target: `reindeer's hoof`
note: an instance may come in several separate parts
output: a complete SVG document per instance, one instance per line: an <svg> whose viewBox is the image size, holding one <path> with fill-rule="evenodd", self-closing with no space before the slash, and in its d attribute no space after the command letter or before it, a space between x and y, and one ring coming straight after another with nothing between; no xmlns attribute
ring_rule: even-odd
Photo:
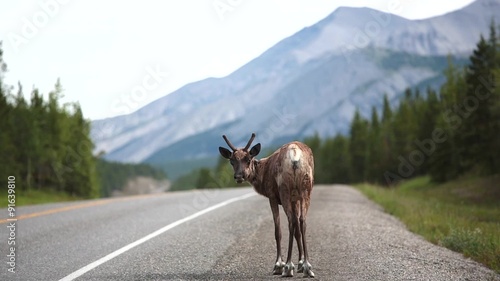
<svg viewBox="0 0 500 281"><path fill-rule="evenodd" d="M274 266L273 271L273 275L281 275L283 273L283 269L285 265L284 262L280 261L278 261Z"/></svg>
<svg viewBox="0 0 500 281"><path fill-rule="evenodd" d="M294 262L290 262L290 263L285 265L283 270L282 277L293 277L295 267L293 263Z"/></svg>
<svg viewBox="0 0 500 281"><path fill-rule="evenodd" d="M297 267L297 273L303 273L303 266L304 260L299 260Z"/></svg>
<svg viewBox="0 0 500 281"><path fill-rule="evenodd" d="M302 267L303 273L303 277L306 278L314 278L315 276L312 270L312 265L308 262L307 261L303 263Z"/></svg>

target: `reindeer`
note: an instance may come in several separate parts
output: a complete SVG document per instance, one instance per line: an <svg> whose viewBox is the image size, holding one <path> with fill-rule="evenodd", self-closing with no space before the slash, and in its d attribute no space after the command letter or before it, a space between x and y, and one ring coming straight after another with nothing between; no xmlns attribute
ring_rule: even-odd
<svg viewBox="0 0 500 281"><path fill-rule="evenodd" d="M302 272L305 277L315 277L309 260L306 239L306 217L310 202L310 198L313 186L314 161L312 151L307 145L296 141L285 144L268 157L260 160L255 159L261 149L262 144L258 143L248 150L255 137L255 132L244 148L235 148L224 134L223 138L232 151L220 146L219 151L222 156L230 161L234 171L234 178L237 183L248 182L253 186L256 192L268 198L273 215L277 253L276 261L273 270L273 274L285 277L292 277L295 269L292 259L293 236L295 236L299 253L299 259L297 272ZM279 211L280 204L288 217L289 235L289 243L286 264L282 262L281 247L281 235Z"/></svg>

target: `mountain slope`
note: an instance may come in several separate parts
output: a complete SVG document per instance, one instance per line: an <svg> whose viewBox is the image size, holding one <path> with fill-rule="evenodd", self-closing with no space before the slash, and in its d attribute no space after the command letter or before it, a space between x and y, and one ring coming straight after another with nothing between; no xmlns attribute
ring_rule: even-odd
<svg viewBox="0 0 500 281"><path fill-rule="evenodd" d="M387 93L391 98L396 98L407 87L431 85L437 87L442 80L441 74L448 54L463 55L471 52L481 33L487 33L492 16L500 23L500 0L479 0L461 10L430 19L414 21L366 8L339 8L323 20L283 40L227 77L207 79L187 85L131 114L92 122L92 135L98 151L105 151L107 159L129 162L145 161L157 163L217 155L217 145L222 145L220 134L224 133L229 135L236 145L243 145L251 132L257 132L258 140L268 147L284 141L303 137L317 132L322 135L331 135L337 132L345 132L353 111L357 106L366 114L372 105L379 105L383 94Z"/></svg>
<svg viewBox="0 0 500 281"><path fill-rule="evenodd" d="M301 139L317 132L322 135L331 135L338 132L347 132L350 119L357 106L362 112L369 113L372 105L381 106L383 93L387 93L391 97L395 98L404 91L407 85L416 85L423 81L429 81L436 86L443 81L441 73L447 65L447 56L422 56L377 49L365 49L353 55L351 63L347 63L341 56L335 55L322 59L320 63L308 71L302 71L298 77L274 93L273 97L259 107L248 111L246 115L231 122L223 123L207 131L191 136L159 150L144 161L156 164L177 159L214 155L214 148L224 144L220 135L228 134L234 142L243 145L249 137L249 132L257 132L257 140L268 146L276 145L286 140ZM463 64L465 60L457 60L457 64Z"/></svg>

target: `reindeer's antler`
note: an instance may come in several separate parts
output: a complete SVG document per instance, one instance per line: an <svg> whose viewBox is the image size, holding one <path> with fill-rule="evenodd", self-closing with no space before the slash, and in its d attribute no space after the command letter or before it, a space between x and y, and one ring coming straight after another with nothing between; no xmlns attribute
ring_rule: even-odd
<svg viewBox="0 0 500 281"><path fill-rule="evenodd" d="M244 150L248 150L248 149L256 136L255 133L252 133L252 135L250 139L244 149Z"/></svg>
<svg viewBox="0 0 500 281"><path fill-rule="evenodd" d="M231 149L234 151L238 150L237 149L237 147L236 149L228 139L226 136L226 135L221 136L223 137L223 138Z"/></svg>

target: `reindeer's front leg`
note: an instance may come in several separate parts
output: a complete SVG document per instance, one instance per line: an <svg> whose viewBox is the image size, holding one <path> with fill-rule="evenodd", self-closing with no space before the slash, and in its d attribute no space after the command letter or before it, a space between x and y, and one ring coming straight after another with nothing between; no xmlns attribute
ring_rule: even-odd
<svg viewBox="0 0 500 281"><path fill-rule="evenodd" d="M277 254L276 261L273 270L273 275L281 275L285 264L282 260L281 249L281 231L280 224L279 207L278 202L274 199L270 199L270 204L273 215L274 224L275 228L275 235Z"/></svg>

